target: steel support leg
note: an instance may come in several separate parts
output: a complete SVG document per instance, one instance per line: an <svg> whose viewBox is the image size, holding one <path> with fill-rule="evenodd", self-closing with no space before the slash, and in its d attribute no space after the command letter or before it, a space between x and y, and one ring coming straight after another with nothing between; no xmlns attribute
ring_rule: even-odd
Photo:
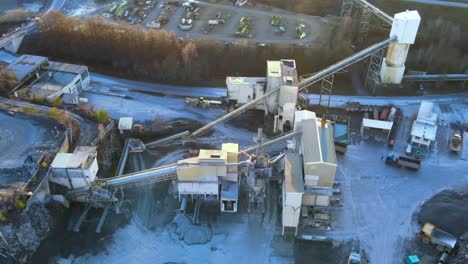
<svg viewBox="0 0 468 264"><path fill-rule="evenodd" d="M341 17L350 16L352 11L353 3L354 0L343 0L342 3L341 13Z"/></svg>
<svg viewBox="0 0 468 264"><path fill-rule="evenodd" d="M100 219L96 228L96 233L101 233L101 229L107 215L111 205L109 202L104 209L104 210L102 214Z"/></svg>
<svg viewBox="0 0 468 264"><path fill-rule="evenodd" d="M368 9L367 7L363 6L361 9L361 16L360 20L359 29L358 35L359 43L360 44L364 43L367 38L369 30L370 23L372 15L372 14Z"/></svg>
<svg viewBox="0 0 468 264"><path fill-rule="evenodd" d="M321 106L327 109L326 113L330 107L330 102L333 89L334 77L334 75L330 75L322 79L320 91L319 104Z"/></svg>
<svg viewBox="0 0 468 264"><path fill-rule="evenodd" d="M85 219L87 214L88 213L90 208L91 208L91 204L88 204L87 206L81 214L78 220L73 229L74 232L79 232L80 227L82 223Z"/></svg>
<svg viewBox="0 0 468 264"><path fill-rule="evenodd" d="M380 81L380 70L384 54L384 49L383 49L374 53L370 56L368 70L366 76L364 88L374 94L376 92L375 90L376 86Z"/></svg>

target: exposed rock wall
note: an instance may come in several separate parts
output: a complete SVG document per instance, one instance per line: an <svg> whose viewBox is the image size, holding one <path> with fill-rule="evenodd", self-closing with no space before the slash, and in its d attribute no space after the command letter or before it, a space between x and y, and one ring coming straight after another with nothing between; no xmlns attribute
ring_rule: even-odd
<svg viewBox="0 0 468 264"><path fill-rule="evenodd" d="M39 246L42 240L46 238L49 233L51 228L52 220L44 204L40 203L35 203L30 206L28 210L16 216L7 223L0 224L0 263L25 263L29 262L30 258Z"/></svg>

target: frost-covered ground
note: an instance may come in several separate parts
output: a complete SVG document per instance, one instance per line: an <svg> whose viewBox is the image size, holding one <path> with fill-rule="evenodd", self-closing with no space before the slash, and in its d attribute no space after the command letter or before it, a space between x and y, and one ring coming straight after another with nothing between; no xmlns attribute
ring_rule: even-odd
<svg viewBox="0 0 468 264"><path fill-rule="evenodd" d="M442 189L468 184L468 162L448 152L448 140L452 133L451 123L459 122L466 123L468 115L466 94L426 97L402 97L398 98L348 97L332 96L332 104L342 104L348 101L359 101L364 104L384 104L393 103L400 107L404 115L397 134L397 144L393 150L388 149L384 144L369 141L349 146L348 151L344 156L339 156L337 178L341 183L343 208L337 210L335 221L336 229L329 234L340 242L358 237L374 263L391 264L400 262L404 238L415 236L419 227L413 225L411 216L421 203ZM179 241L172 225L164 225L153 230L148 229L134 221L129 225L117 231L105 251L93 256L89 255L78 257L76 263L162 263L166 262L189 263L294 263L298 255L310 250L305 246L302 252L293 249L293 244L275 236L279 235L278 223L272 222L260 226L256 223L250 223L244 215L220 218L214 226L215 234L212 241L205 245L188 246ZM133 96L132 100L105 95L85 93L91 104L109 111L113 117L132 115L137 119L146 120L159 113L168 119L182 117L196 119L202 122L208 122L223 114L222 109L202 109L185 106L183 96L193 95L198 89L155 85L98 76L91 87L93 91L110 92ZM421 99L435 101L436 105L434 110L439 114L439 125L436 143L431 152L423 154L422 167L418 172L386 165L380 157L391 151L403 155L412 123L418 110ZM200 139L206 143L217 145L224 141L238 142L245 145L251 145L251 132L228 125L223 125L216 129L214 135ZM170 163L184 154L176 150L152 165L157 166ZM155 96L128 91L133 88L141 88L168 94L165 96ZM198 90L205 96L212 96L223 93L223 89L202 89ZM284 251L280 254L274 253L279 242ZM314 261L313 253L309 263L326 263ZM311 244L310 251L315 250Z"/></svg>
<svg viewBox="0 0 468 264"><path fill-rule="evenodd" d="M135 221L124 228L117 231L105 252L94 256L82 256L75 259L75 263L87 263L91 264L98 263L169 263L275 263L279 259L272 254L271 241L275 232L274 226L268 224L262 225L249 223L247 215L236 216L223 219L219 219L217 224L213 225L214 235L211 241L204 245L186 245L178 239L173 225L164 226L150 231ZM70 259L58 263L69 263ZM293 263L292 259L287 263Z"/></svg>

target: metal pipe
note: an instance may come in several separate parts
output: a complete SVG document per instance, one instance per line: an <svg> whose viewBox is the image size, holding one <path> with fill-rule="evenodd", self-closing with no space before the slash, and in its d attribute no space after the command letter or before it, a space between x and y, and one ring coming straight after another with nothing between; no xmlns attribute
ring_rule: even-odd
<svg viewBox="0 0 468 264"><path fill-rule="evenodd" d="M357 3L366 8L371 12L380 18L385 22L389 24L392 24L393 22L393 18L387 14L382 11L378 8L370 3L364 0L353 0Z"/></svg>
<svg viewBox="0 0 468 264"><path fill-rule="evenodd" d="M267 147L290 138L299 133L300 132L291 132L282 136L271 140L263 143L259 145L258 146L258 147L262 148ZM256 146L253 146L245 149L241 152L248 154L247 153L255 151L257 147L257 144Z"/></svg>
<svg viewBox="0 0 468 264"><path fill-rule="evenodd" d="M388 39L381 42L373 45L341 61L315 74L310 77L303 80L299 85L299 90L305 89L310 85L318 81L343 69L350 65L363 59L377 51L388 46L392 42L397 40L397 36L393 36ZM227 121L236 116L245 112L255 105L260 101L267 98L275 93L279 92L280 88L275 89L271 90L262 95L227 114L195 131L190 135L193 137L197 137L205 133L209 130L215 126L219 124Z"/></svg>
<svg viewBox="0 0 468 264"><path fill-rule="evenodd" d="M185 197L183 197L180 205L179 212L180 213L184 214L186 209L187 203L187 198Z"/></svg>
<svg viewBox="0 0 468 264"><path fill-rule="evenodd" d="M219 124L227 121L236 116L241 114L245 112L255 105L259 101L267 98L271 95L276 94L274 93L279 92L280 88L276 88L276 89L271 90L251 101L245 104L231 112L225 115L214 121L213 121L192 133L192 136L195 137L202 135L215 126Z"/></svg>
<svg viewBox="0 0 468 264"><path fill-rule="evenodd" d="M402 80L411 81L464 81L468 80L468 74L418 74L414 75L405 75Z"/></svg>
<svg viewBox="0 0 468 264"><path fill-rule="evenodd" d="M198 166L220 166L233 167L237 166L248 165L248 161L240 161L242 162L234 163L215 162L185 162L177 163L177 166L183 165L187 165L189 166L193 165Z"/></svg>
<svg viewBox="0 0 468 264"><path fill-rule="evenodd" d="M125 165L127 161L129 151L129 147L128 142L129 142L129 138L126 138L123 152L118 164L116 176L118 176L122 175L125 168Z"/></svg>
<svg viewBox="0 0 468 264"><path fill-rule="evenodd" d="M107 179L102 180L105 186L113 188L118 187L125 185L132 185L144 182L153 181L158 181L158 178L166 180L170 180L172 175L176 175L177 171L177 165L171 163L171 165L160 167L155 168L135 173L127 174L120 177L115 177Z"/></svg>
<svg viewBox="0 0 468 264"><path fill-rule="evenodd" d="M377 51L384 48L388 46L393 42L397 40L397 36L393 36L381 42L375 44L349 57L344 59L337 63L332 65L327 68L320 71L305 79L299 83L299 90L304 89L318 81L335 73L347 67L352 64L357 62L371 55Z"/></svg>
<svg viewBox="0 0 468 264"><path fill-rule="evenodd" d="M277 156L271 160L269 161L269 165L272 165L276 163L283 158L284 158L285 154L286 153L283 153Z"/></svg>

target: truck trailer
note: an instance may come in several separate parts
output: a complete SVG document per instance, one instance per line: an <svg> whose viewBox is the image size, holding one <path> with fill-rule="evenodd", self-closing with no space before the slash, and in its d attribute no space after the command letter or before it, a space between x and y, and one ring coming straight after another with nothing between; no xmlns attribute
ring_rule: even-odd
<svg viewBox="0 0 468 264"><path fill-rule="evenodd" d="M420 168L421 162L420 160L402 156L398 156L394 154L389 154L386 158L385 160L386 164L392 165L398 167L404 167L412 169L417 170Z"/></svg>

